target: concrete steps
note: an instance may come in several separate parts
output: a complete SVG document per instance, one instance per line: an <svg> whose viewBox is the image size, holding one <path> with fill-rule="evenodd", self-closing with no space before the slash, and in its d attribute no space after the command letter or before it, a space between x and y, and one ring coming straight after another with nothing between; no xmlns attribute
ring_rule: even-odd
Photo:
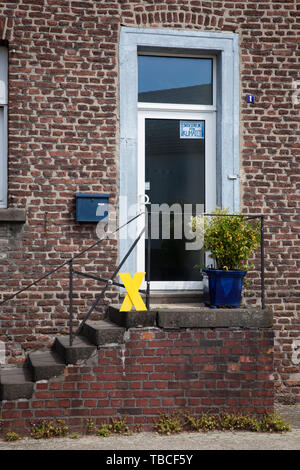
<svg viewBox="0 0 300 470"><path fill-rule="evenodd" d="M27 366L22 368L4 369L0 373L0 400L13 400L22 398L26 399L30 399L33 393L34 387L34 383L33 383L30 369Z"/></svg>
<svg viewBox="0 0 300 470"><path fill-rule="evenodd" d="M125 327L120 326L108 320L103 321L91 321L87 322L83 327L82 334L94 345L98 347L102 346L105 344L118 343L122 343L124 337Z"/></svg>
<svg viewBox="0 0 300 470"><path fill-rule="evenodd" d="M26 361L23 367L7 368L0 369L0 401L6 400L27 399L31 399L34 389L34 383L41 380L48 380L53 377L58 376L63 374L66 366L69 364L75 364L79 361L84 361L90 358L98 349L106 344L119 343L123 343L125 329L108 321L89 321L84 325L81 335L74 337L72 346L69 345L69 336L57 336L51 350L43 351L37 351L29 353Z"/></svg>
<svg viewBox="0 0 300 470"><path fill-rule="evenodd" d="M42 380L47 380L55 376L61 375L64 371L66 365L59 355L53 351L49 351L41 352L37 351L29 354L28 357L29 367L32 373L32 377L34 382Z"/></svg>
<svg viewBox="0 0 300 470"><path fill-rule="evenodd" d="M140 311L132 310L128 312L121 312L120 309L121 305L111 305L108 309L108 316L109 320L120 327L126 328L126 329L130 328L141 327L147 327L156 326L157 316L158 310L154 307L147 311Z"/></svg>
<svg viewBox="0 0 300 470"><path fill-rule="evenodd" d="M85 360L89 358L97 349L94 345L89 342L85 337L74 337L73 340L72 346L69 345L69 336L58 336L55 340L53 348L62 359L65 364L74 364L80 360Z"/></svg>

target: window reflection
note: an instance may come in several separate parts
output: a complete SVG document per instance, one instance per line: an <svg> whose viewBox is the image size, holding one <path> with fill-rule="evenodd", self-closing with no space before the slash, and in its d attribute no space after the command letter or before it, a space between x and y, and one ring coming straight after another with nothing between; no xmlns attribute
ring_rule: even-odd
<svg viewBox="0 0 300 470"><path fill-rule="evenodd" d="M145 102L184 104L196 104L213 105L212 63L212 59L206 58L171 57L155 56L140 56L138 58L138 102Z"/></svg>

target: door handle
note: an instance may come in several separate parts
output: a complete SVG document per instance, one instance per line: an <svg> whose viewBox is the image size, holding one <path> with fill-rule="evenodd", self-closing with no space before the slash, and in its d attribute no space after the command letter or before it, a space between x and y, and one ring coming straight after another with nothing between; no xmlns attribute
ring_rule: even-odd
<svg viewBox="0 0 300 470"><path fill-rule="evenodd" d="M144 211L144 206L148 204L150 204L150 200L148 195L146 194L140 194L139 197L139 211L142 212Z"/></svg>
<svg viewBox="0 0 300 470"><path fill-rule="evenodd" d="M140 204L143 205L150 204L150 200L148 195L146 194L141 194L140 196L139 194ZM143 198L145 200L140 200Z"/></svg>

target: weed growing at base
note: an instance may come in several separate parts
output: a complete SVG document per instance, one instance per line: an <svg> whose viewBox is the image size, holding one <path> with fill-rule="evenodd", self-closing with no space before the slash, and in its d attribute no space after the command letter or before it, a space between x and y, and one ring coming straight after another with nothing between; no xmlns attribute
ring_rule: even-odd
<svg viewBox="0 0 300 470"><path fill-rule="evenodd" d="M66 437L69 432L69 428L63 420L58 420L55 422L41 419L39 420L30 422L31 427L30 432L31 437L35 439L46 439L56 437Z"/></svg>
<svg viewBox="0 0 300 470"><path fill-rule="evenodd" d="M93 419L87 419L87 434L95 434L99 437L108 437L114 434L123 435L130 435L133 433L129 429L128 425L126 423L126 417L122 418L111 418L110 423L111 424L103 423L99 427L94 425Z"/></svg>
<svg viewBox="0 0 300 470"><path fill-rule="evenodd" d="M290 425L286 423L279 415L275 413L261 416L263 418L259 418L249 415L243 415L231 414L223 412L218 414L210 414L204 413L197 417L194 417L186 413L184 414L174 413L170 415L162 414L154 425L154 430L160 434L164 434L168 435L185 431L190 432L227 431L275 432L286 432L290 430Z"/></svg>
<svg viewBox="0 0 300 470"><path fill-rule="evenodd" d="M249 415L223 413L215 414L204 413L196 417L192 416L188 413L175 412L171 414L162 414L155 422L152 429L161 435L169 435L184 432L234 431L248 431L266 433L281 433L290 431L291 427L283 419L279 414L275 413L264 415L260 418ZM62 437L69 437L73 439L80 438L78 433L70 433L69 428L63 420L51 421L43 419L31 422L30 435L33 439L46 439ZM125 435L129 436L136 432L143 432L142 425L136 425L133 432L126 423L126 417L121 418L110 418L110 425L105 422L98 426L96 426L91 418L86 420L87 429L85 433L99 437L107 437L115 435ZM5 441L15 441L23 438L16 433L10 431L5 434Z"/></svg>
<svg viewBox="0 0 300 470"><path fill-rule="evenodd" d="M21 438L17 433L13 432L7 432L6 436L5 437L6 441L10 442L15 441L21 439Z"/></svg>

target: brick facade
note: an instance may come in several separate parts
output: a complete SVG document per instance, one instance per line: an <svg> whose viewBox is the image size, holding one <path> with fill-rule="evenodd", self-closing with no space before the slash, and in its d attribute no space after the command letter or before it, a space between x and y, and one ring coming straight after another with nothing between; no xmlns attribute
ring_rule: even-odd
<svg viewBox="0 0 300 470"><path fill-rule="evenodd" d="M157 328L131 328L128 332L124 345L107 346L102 348L83 365L67 366L63 376L36 383L33 397L29 400L2 401L1 417L4 423L3 432L10 429L28 435L31 421L42 419L64 419L72 431L83 432L87 430L86 420L90 417L95 424L100 424L118 416L126 416L126 421L132 428L136 425L142 425L145 430L152 430L154 422L158 419L161 413L188 412L195 416L207 411L237 413L248 413L259 416L273 411L274 392L273 385L273 331L269 329L197 329L168 331Z"/></svg>
<svg viewBox="0 0 300 470"><path fill-rule="evenodd" d="M104 192L110 194L112 204L118 200L119 117L118 76L118 45L121 25L152 28L168 28L238 33L240 44L241 207L244 213L266 213L266 305L274 311L275 345L275 385L279 394L300 401L300 379L298 358L294 359L295 340L299 340L300 281L299 276L299 95L294 87L299 75L298 43L300 26L296 0L255 2L225 1L204 2L193 0L137 1L133 2L124 0L68 2L57 0L2 1L0 7L0 38L9 48L9 207L26 209L26 223L0 222L1 263L0 268L1 294L3 298L47 272L96 239L94 224L79 225L74 222L74 192ZM64 269L0 308L0 340L6 343L8 363L21 362L27 350L51 343L54 334L66 331L68 324L68 272ZM117 242L110 240L80 260L86 270L106 275L114 270L117 257ZM75 314L86 311L96 291L95 282L76 279ZM255 103L250 106L244 101L247 93L255 94ZM105 302L116 299L116 291L109 290ZM249 303L256 303L256 296L249 296Z"/></svg>

